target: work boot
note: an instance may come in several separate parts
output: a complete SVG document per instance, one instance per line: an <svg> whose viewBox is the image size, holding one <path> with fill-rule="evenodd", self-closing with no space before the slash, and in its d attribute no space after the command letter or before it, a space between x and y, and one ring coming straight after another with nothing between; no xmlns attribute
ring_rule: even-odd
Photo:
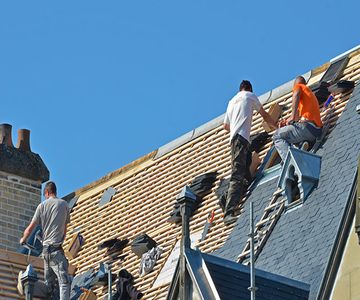
<svg viewBox="0 0 360 300"><path fill-rule="evenodd" d="M301 150L306 151L308 151L309 147L309 142L305 141L305 143L304 141L301 147Z"/></svg>
<svg viewBox="0 0 360 300"><path fill-rule="evenodd" d="M21 271L19 271L18 276L17 289L19 294L23 296L24 294L22 282L21 280L23 272Z"/></svg>

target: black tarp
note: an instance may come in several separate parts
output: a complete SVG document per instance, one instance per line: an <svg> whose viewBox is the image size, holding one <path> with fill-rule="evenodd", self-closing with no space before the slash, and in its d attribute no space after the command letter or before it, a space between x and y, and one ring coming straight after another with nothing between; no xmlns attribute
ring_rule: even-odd
<svg viewBox="0 0 360 300"><path fill-rule="evenodd" d="M354 88L355 83L352 81L342 80L328 87L328 91L333 94L336 95L334 94L344 93L349 91Z"/></svg>
<svg viewBox="0 0 360 300"><path fill-rule="evenodd" d="M210 193L215 181L217 176L217 172L210 172L198 176L194 178L194 179L189 186L190 188L196 196L196 201L191 208L191 216L197 208L201 203L203 197L204 197ZM173 211L170 213L170 217L167 221L171 223L181 223L181 219L180 206L178 202L175 202Z"/></svg>
<svg viewBox="0 0 360 300"><path fill-rule="evenodd" d="M131 250L139 257L143 256L142 255L156 246L157 246L157 243L149 236L145 233L143 233L139 235L132 241L131 246Z"/></svg>

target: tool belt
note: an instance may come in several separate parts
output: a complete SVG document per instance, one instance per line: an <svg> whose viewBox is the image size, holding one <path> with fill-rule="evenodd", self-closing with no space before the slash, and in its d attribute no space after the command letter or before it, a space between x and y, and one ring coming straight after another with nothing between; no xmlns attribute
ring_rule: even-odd
<svg viewBox="0 0 360 300"><path fill-rule="evenodd" d="M41 251L45 254L53 253L53 252L57 251L62 250L62 246L60 245L57 246L53 245L44 245L43 247L43 251Z"/></svg>

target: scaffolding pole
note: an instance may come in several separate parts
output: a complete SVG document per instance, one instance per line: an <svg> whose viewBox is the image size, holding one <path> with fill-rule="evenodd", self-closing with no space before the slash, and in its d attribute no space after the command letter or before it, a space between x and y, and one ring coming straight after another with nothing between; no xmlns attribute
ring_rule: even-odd
<svg viewBox="0 0 360 300"><path fill-rule="evenodd" d="M251 300L255 300L256 296L256 291L257 289L255 285L255 269L254 262L255 264L254 249L254 224L253 207L253 203L251 200L250 205L250 231L249 235L250 239L250 287L247 289L250 291L251 295Z"/></svg>

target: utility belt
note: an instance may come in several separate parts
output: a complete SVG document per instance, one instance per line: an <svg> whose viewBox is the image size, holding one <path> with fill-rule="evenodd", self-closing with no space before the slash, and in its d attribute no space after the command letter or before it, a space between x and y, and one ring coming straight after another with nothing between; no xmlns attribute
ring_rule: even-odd
<svg viewBox="0 0 360 300"><path fill-rule="evenodd" d="M44 245L43 248L43 254L49 254L63 249L61 245Z"/></svg>

